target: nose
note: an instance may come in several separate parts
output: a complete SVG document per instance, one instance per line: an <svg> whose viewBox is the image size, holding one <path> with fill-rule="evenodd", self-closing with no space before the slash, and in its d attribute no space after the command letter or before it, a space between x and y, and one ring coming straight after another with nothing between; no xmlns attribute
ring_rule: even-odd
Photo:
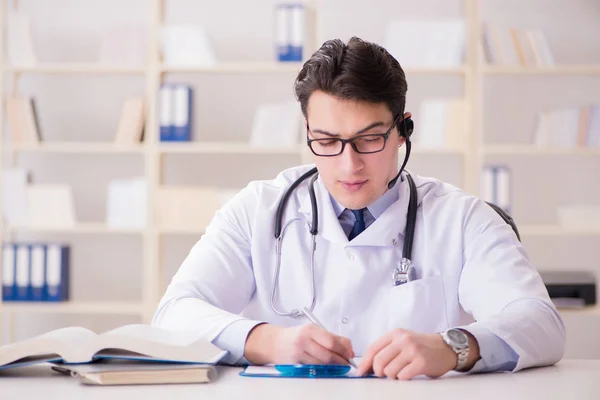
<svg viewBox="0 0 600 400"><path fill-rule="evenodd" d="M361 154L357 153L352 147L350 143L347 143L342 153L339 155L340 167L344 173L353 173L358 171L363 168L364 162Z"/></svg>

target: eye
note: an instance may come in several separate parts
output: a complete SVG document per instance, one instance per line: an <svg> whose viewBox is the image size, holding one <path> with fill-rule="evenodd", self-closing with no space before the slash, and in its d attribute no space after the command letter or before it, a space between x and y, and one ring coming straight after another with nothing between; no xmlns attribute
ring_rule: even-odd
<svg viewBox="0 0 600 400"><path fill-rule="evenodd" d="M379 142L384 139L380 136L368 135L370 136L364 136L359 138L358 140L364 143L375 143Z"/></svg>
<svg viewBox="0 0 600 400"><path fill-rule="evenodd" d="M335 140L319 140L317 143L320 145L325 147L332 146L336 145L337 141Z"/></svg>

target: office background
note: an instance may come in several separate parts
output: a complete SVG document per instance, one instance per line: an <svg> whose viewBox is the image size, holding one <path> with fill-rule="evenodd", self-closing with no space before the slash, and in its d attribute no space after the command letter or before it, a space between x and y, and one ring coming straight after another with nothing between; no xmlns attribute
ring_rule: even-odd
<svg viewBox="0 0 600 400"><path fill-rule="evenodd" d="M293 82L301 63L278 61L275 50L276 0L243 1L173 0L2 0L1 89L4 101L0 117L3 127L2 170L27 169L35 185L66 184L71 191L76 222L73 226L14 226L2 220L2 240L12 242L60 242L70 246L68 302L0 302L0 342L7 343L64 326L81 325L100 332L127 323L148 322L168 282L203 230L203 226L163 225L159 210L186 202L163 202L162 188L177 188L175 198L201 186L213 205L255 179L271 179L280 170L309 160L299 132L297 145L285 147L249 146L260 105L293 101ZM579 115L552 111L600 105L600 3L596 0L453 0L401 1L317 0L304 2L306 14L304 60L323 40L356 36L384 44L392 21L436 21L459 20L463 22L464 57L457 66L438 60L434 50L425 65L406 66L408 90L407 110L412 112L416 123L414 152L408 166L414 172L444 179L472 193L482 194L485 166L498 165L510 170L510 211L519 226L529 256L540 271L587 271L598 277L600 270L600 139L593 145L578 137L572 144L555 135L541 140L538 131L541 112L548 125L565 124L564 114L572 125L580 124ZM160 141L160 85L183 83L192 87L191 142L168 143ZM164 26L202 26L218 64L199 67L165 63ZM111 181L142 178L147 224L142 227L113 227L106 222ZM561 309L567 325L569 357L600 358L600 307L587 307L582 310ZM7 98L34 97L41 143L17 142L14 138L6 107ZM426 116L443 116L438 100L462 99L457 109L467 111L450 126L452 139L434 143L418 140ZM116 143L125 101L133 97L144 100L144 138L141 144ZM34 64L12 65L9 49L24 42L12 42L7 30L15 13L28 16ZM587 222L564 223L560 207L588 207ZM123 27L141 27L141 39L131 44L113 40ZM526 55L527 30L540 30L544 35ZM127 60L105 62L112 52L123 51ZM399 46L408 48L422 37L403 37ZM511 34L517 30L522 49L514 50ZM2 188L4 205L12 194L6 184ZM549 61L540 43L547 43L554 62ZM593 122L596 109L586 119ZM490 43L484 45L484 31Z"/></svg>

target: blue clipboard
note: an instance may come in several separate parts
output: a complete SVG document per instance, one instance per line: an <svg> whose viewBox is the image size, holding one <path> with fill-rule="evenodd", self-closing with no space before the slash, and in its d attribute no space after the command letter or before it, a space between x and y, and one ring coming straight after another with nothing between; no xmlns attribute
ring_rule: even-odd
<svg viewBox="0 0 600 400"><path fill-rule="evenodd" d="M277 364L262 367L250 366L245 367L240 376L250 377L273 378L290 378L313 379L357 379L373 377L373 375L359 376L348 374L352 368L348 365L332 365L310 364Z"/></svg>

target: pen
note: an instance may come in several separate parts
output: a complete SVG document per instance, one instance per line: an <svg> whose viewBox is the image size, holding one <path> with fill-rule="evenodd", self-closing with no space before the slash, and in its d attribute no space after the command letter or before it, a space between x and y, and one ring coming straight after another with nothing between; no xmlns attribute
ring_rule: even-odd
<svg viewBox="0 0 600 400"><path fill-rule="evenodd" d="M317 319L307 307L303 307L301 311L305 314L310 321L314 324L325 330L326 330L324 327ZM358 367L355 362L351 357L350 359L346 359L352 367L357 368L359 368Z"/></svg>

